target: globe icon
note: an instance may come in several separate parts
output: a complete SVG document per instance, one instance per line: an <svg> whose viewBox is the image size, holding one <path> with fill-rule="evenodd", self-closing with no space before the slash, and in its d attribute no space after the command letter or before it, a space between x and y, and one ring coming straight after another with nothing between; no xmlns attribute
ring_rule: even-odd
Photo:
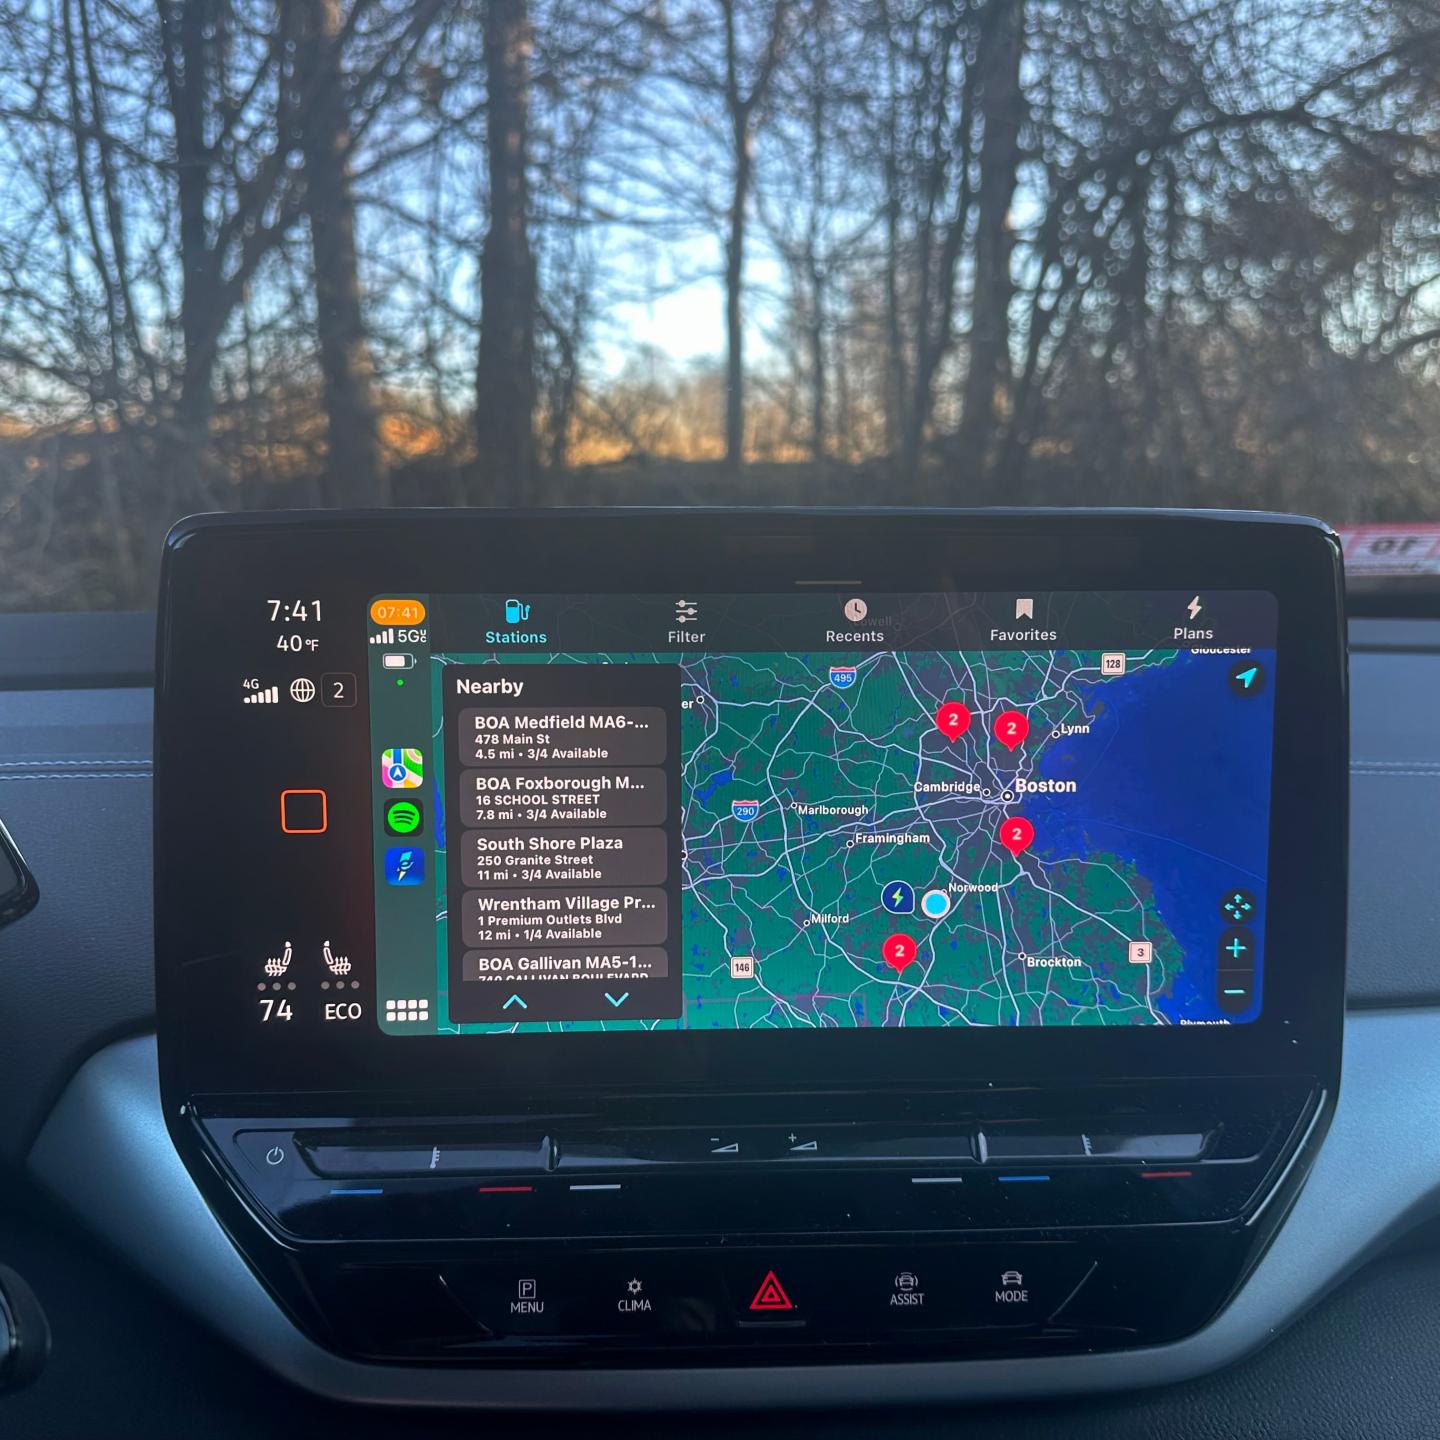
<svg viewBox="0 0 1440 1440"><path fill-rule="evenodd" d="M292 699L299 703L307 703L313 700L316 694L316 688L313 682L307 678L294 679L290 686L290 694Z"/></svg>

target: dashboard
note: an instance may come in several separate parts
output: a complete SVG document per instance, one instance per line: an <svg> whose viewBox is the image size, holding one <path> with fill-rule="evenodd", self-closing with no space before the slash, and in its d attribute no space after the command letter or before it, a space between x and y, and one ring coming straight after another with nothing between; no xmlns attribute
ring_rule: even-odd
<svg viewBox="0 0 1440 1440"><path fill-rule="evenodd" d="M162 596L156 703L156 975L163 1140L193 1199L259 1302L223 1321L253 1353L305 1354L310 1388L393 1400L651 1403L661 1371L697 1395L733 1393L725 1374L807 1375L817 1395L842 1374L873 1394L920 1368L932 1393L1035 1393L1136 1380L1163 1347L1201 1346L1271 1245L1335 1113L1343 1000L1345 693L1337 550L1324 527L1272 517L1136 514L615 513L201 518L171 535ZM105 1082L109 1103L145 1084L134 1048L116 1047Z"/></svg>

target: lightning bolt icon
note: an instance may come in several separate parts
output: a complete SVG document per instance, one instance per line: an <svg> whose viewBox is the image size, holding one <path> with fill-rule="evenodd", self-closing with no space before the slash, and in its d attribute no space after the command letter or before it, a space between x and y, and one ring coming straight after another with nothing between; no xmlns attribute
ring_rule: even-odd
<svg viewBox="0 0 1440 1440"><path fill-rule="evenodd" d="M891 893L891 898L892 904L898 905L899 904L902 892L898 889Z"/></svg>
<svg viewBox="0 0 1440 1440"><path fill-rule="evenodd" d="M1187 609L1189 615L1192 621L1196 618L1203 608L1197 594L1188 604Z"/></svg>

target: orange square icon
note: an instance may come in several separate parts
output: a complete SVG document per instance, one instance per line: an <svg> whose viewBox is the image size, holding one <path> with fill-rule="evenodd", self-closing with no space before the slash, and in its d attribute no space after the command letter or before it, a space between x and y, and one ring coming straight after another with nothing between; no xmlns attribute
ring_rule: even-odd
<svg viewBox="0 0 1440 1440"><path fill-rule="evenodd" d="M326 793L323 789L286 789L280 793L280 814L282 831L287 834L320 834L326 831L328 824L328 805Z"/></svg>

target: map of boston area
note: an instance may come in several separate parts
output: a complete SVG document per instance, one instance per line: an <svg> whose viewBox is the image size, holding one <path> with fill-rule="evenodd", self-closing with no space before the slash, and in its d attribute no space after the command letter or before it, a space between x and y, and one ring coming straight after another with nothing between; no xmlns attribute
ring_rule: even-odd
<svg viewBox="0 0 1440 1440"><path fill-rule="evenodd" d="M434 652L429 658L435 760L431 952L438 1028L457 1032L878 1027L1179 1025L1246 1022L1259 1013L1275 670L1273 647L1173 643L1163 645L1086 648L866 649ZM412 738L387 732L391 751Z"/></svg>

